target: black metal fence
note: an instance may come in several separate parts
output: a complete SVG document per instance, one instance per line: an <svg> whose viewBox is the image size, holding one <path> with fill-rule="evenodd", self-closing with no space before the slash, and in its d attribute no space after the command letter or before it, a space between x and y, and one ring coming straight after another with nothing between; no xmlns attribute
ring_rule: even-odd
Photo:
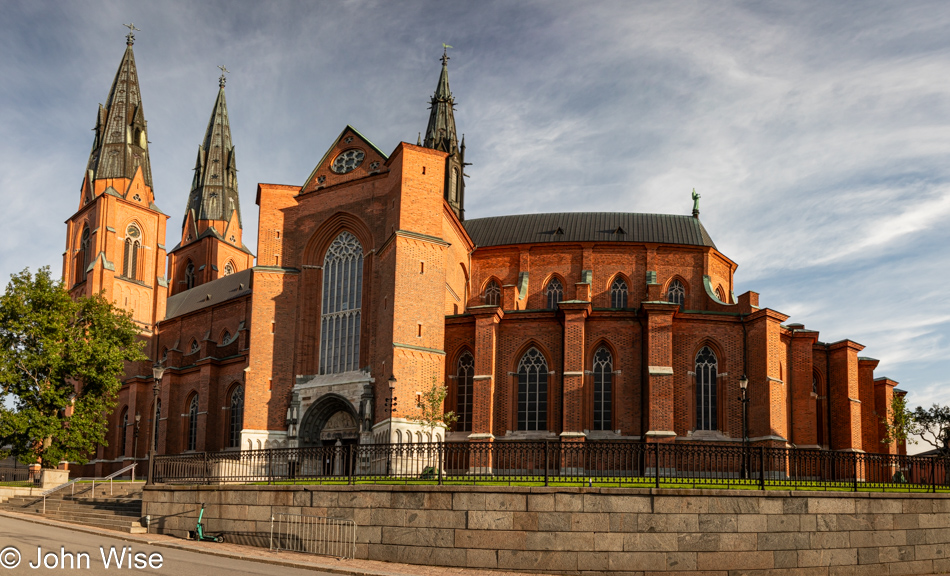
<svg viewBox="0 0 950 576"><path fill-rule="evenodd" d="M13 466L2 466L0 469L0 486L15 487L30 487L39 482L40 472L35 473L26 466L19 467Z"/></svg>
<svg viewBox="0 0 950 576"><path fill-rule="evenodd" d="M947 461L939 458L817 450L689 444L666 444L634 442L505 442L485 443L432 443L360 445L199 453L156 457L155 481L161 483L402 483L528 485L578 485L636 487L732 488L877 491L927 491L950 490Z"/></svg>

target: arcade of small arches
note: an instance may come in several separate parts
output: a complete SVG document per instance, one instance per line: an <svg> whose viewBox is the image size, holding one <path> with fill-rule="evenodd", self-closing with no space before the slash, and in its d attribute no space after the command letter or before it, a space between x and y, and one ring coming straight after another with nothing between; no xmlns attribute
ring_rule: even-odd
<svg viewBox="0 0 950 576"><path fill-rule="evenodd" d="M612 280L609 288L611 308L618 309L624 309L628 307L628 281L618 273ZM563 301L564 289L564 281L557 276L552 276L544 286L543 293L545 295L546 309L556 309L558 302ZM669 282L666 292L666 301L683 306L686 300L687 290L682 280L675 278ZM486 306L501 306L501 291L499 283L494 277L486 282L481 298ZM717 286L716 292L721 301L726 302L726 295L721 286Z"/></svg>

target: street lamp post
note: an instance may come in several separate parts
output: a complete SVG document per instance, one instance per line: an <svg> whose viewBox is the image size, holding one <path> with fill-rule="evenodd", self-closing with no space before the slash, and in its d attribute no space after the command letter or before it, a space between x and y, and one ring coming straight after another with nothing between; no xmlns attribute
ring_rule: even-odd
<svg viewBox="0 0 950 576"><path fill-rule="evenodd" d="M393 417L396 410L396 403L397 399L394 394L397 379L392 374L388 380L389 390L389 396L385 402L384 411L389 412L389 439L387 445L387 475L392 475L392 463L393 453L392 442L393 444L392 431Z"/></svg>
<svg viewBox="0 0 950 576"><path fill-rule="evenodd" d="M135 425L133 435L133 461L137 461L137 443L139 435L139 431L141 418L141 414L137 412L134 419L135 421Z"/></svg>
<svg viewBox="0 0 950 576"><path fill-rule="evenodd" d="M741 393L740 400L742 404L742 433L743 437L742 464L742 478L748 479L748 468L747 464L748 444L748 404L749 400L747 392L749 381L746 375L743 374L739 380L739 384Z"/></svg>
<svg viewBox="0 0 950 576"><path fill-rule="evenodd" d="M165 369L161 362L156 362L153 366L153 377L154 381L153 388L153 403L152 426L150 438L149 460L147 482L150 485L154 483L154 463L156 455L156 450L155 441L157 437L158 423L159 414L158 413L158 401L161 389L161 382Z"/></svg>

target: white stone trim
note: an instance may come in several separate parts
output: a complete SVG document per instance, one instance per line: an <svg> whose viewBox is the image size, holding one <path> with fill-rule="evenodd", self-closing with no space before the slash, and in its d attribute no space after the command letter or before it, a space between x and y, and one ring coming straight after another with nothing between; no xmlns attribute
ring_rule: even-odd
<svg viewBox="0 0 950 576"><path fill-rule="evenodd" d="M648 366L649 375L673 375L673 367L669 366Z"/></svg>

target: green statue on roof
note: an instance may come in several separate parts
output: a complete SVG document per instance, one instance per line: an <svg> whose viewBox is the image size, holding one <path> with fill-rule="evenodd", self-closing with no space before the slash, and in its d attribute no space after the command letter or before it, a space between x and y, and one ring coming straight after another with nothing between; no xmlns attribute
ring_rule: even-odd
<svg viewBox="0 0 950 576"><path fill-rule="evenodd" d="M694 187L692 191L693 208L692 211L694 217L699 215L699 200L702 196L696 192Z"/></svg>

